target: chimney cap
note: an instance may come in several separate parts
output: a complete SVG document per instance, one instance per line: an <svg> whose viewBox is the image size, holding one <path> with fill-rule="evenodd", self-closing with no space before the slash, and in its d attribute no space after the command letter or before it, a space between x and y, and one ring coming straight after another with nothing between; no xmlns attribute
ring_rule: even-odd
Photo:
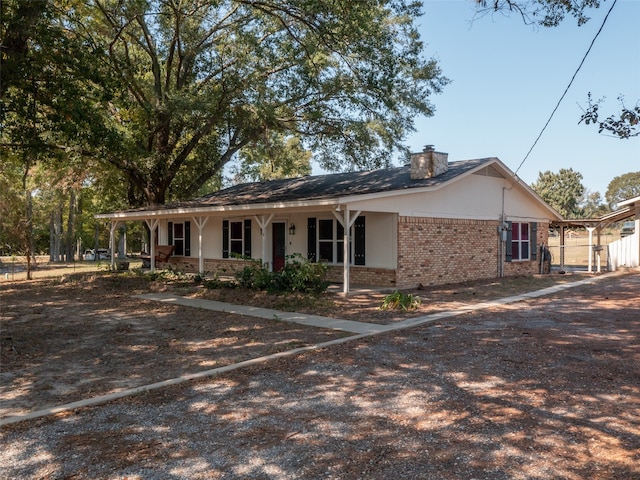
<svg viewBox="0 0 640 480"><path fill-rule="evenodd" d="M435 149L434 145L428 144L430 145L425 145L423 151L426 152L435 151Z"/></svg>

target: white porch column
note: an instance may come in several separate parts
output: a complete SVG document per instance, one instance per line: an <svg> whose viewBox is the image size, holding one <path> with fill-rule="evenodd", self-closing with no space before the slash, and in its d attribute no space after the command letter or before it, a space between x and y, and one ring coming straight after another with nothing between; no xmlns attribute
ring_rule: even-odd
<svg viewBox="0 0 640 480"><path fill-rule="evenodd" d="M111 270L115 270L115 232L120 222L116 220L112 220L110 230L110 242L109 242L111 254L110 265ZM98 252L96 249L95 255L98 256Z"/></svg>
<svg viewBox="0 0 640 480"><path fill-rule="evenodd" d="M593 231L596 229L593 227L585 227L588 231L589 235L589 247L588 268L588 272L593 274Z"/></svg>
<svg viewBox="0 0 640 480"><path fill-rule="evenodd" d="M158 225L158 219L147 219L145 221L150 230L150 270L151 272L155 271L155 230Z"/></svg>
<svg viewBox="0 0 640 480"><path fill-rule="evenodd" d="M193 220L198 229L198 248L199 270L200 274L204 273L204 261L202 247L202 232L203 228L207 222L209 217L199 216L201 217L193 217Z"/></svg>
<svg viewBox="0 0 640 480"><path fill-rule="evenodd" d="M345 209L344 216L340 215L339 211L333 211L333 214L343 227L344 233L343 240L344 244L343 257L343 293L346 294L350 291L350 257L349 253L350 235L350 230L362 211L358 210L353 217L350 217L350 211L347 206Z"/></svg>
<svg viewBox="0 0 640 480"><path fill-rule="evenodd" d="M254 217L261 229L262 247L262 259L261 259L263 266L267 261L267 229L271 222L275 214L270 214L269 216L263 215L260 216L254 215ZM272 265L269 265L269 270L272 271Z"/></svg>
<svg viewBox="0 0 640 480"><path fill-rule="evenodd" d="M565 228L564 224L561 224L559 233L560 239L560 269L564 271L565 251Z"/></svg>
<svg viewBox="0 0 640 480"><path fill-rule="evenodd" d="M344 265L343 272L343 293L346 294L349 292L350 286L350 264L349 251L350 227L350 211L346 207L344 215L344 222L343 229L344 233L343 244L343 260L344 258L343 265Z"/></svg>

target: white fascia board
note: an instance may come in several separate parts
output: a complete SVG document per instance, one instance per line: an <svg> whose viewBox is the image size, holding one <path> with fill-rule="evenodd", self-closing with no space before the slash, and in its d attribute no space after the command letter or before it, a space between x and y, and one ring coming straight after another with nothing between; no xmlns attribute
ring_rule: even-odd
<svg viewBox="0 0 640 480"><path fill-rule="evenodd" d="M640 203L640 196L639 196L623 201L619 202L617 205L618 208L621 207L634 204L636 203Z"/></svg>
<svg viewBox="0 0 640 480"><path fill-rule="evenodd" d="M268 211L295 208L333 207L338 203L338 199L322 199L324 200L273 203L257 204L216 206L212 207L181 208L171 209L149 210L129 212L117 212L105 214L98 214L94 216L96 218L124 220L141 220L149 218L183 217L197 215L207 215L240 212L245 212Z"/></svg>

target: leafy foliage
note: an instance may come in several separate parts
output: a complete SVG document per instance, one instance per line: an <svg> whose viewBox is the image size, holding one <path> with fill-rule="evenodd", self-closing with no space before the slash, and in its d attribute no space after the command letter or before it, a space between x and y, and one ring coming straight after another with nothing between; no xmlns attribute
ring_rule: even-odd
<svg viewBox="0 0 640 480"><path fill-rule="evenodd" d="M287 137L279 133L271 133L263 142L243 148L239 156L239 164L234 176L234 183L253 182L284 178L292 178L311 174L311 152L304 149L298 137Z"/></svg>
<svg viewBox="0 0 640 480"><path fill-rule="evenodd" d="M601 194L597 191L591 192L585 188L579 207L580 209L580 216L586 218L594 218L599 217L607 213L611 209L603 201Z"/></svg>
<svg viewBox="0 0 640 480"><path fill-rule="evenodd" d="M618 98L621 108L619 113L610 115L605 120L600 120L599 109L603 99L593 101L590 92L588 95L588 105L580 119L579 123L583 122L587 125L593 124L599 126L599 133L607 132L621 139L628 139L640 135L640 104L636 103L635 107L627 107L622 96Z"/></svg>
<svg viewBox="0 0 640 480"><path fill-rule="evenodd" d="M390 294L386 295L384 300L380 308L381 310L394 309L399 309L406 311L416 309L421 305L421 298L412 294L403 293L396 290L396 291Z"/></svg>
<svg viewBox="0 0 640 480"><path fill-rule="evenodd" d="M616 204L622 201L630 199L635 197L640 196L640 171L636 172L630 172L616 177L612 179L608 186L605 196L607 202L611 208L615 208Z"/></svg>
<svg viewBox="0 0 640 480"><path fill-rule="evenodd" d="M557 211L565 218L577 218L581 216L580 201L584 193L585 189L581 182L583 177L580 173L570 169L560 169L558 173L554 173L550 171L540 172L536 181L531 186L535 192L539 195L553 208Z"/></svg>
<svg viewBox="0 0 640 480"><path fill-rule="evenodd" d="M356 168L385 164L391 151L402 148L401 141L412 128L414 116L433 114L428 98L447 83L434 60L423 59L423 48L413 21L420 14L417 2L382 0L374 2L320 1L255 2L251 1L215 2L198 0L143 2L132 0L109 0L81 5L68 16L73 29L106 54L105 64L118 79L118 88L102 110L108 113L119 134L119 146L105 158L128 177L136 193L130 197L140 203L158 203L192 196L206 182L219 175L223 167L247 146L263 144L265 150L271 133L302 138L306 150L312 150L320 164L327 169Z"/></svg>
<svg viewBox="0 0 640 480"><path fill-rule="evenodd" d="M546 27L554 27L560 24L567 14L576 18L578 25L583 25L590 19L587 15L590 8L598 8L600 5L600 0L474 0L477 5L478 14L485 14L495 12L507 13L514 12L520 15L525 23L530 24L535 24Z"/></svg>
<svg viewBox="0 0 640 480"><path fill-rule="evenodd" d="M325 279L327 267L324 263L314 263L310 262L299 254L288 256L283 270L270 272L267 266L256 261L237 272L236 277L238 284L242 287L259 290L265 290L271 293L298 292L313 293L323 293L329 285Z"/></svg>

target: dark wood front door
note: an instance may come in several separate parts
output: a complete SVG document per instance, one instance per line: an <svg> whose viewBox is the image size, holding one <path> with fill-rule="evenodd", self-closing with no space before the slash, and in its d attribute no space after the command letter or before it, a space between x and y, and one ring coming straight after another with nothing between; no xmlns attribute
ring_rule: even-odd
<svg viewBox="0 0 640 480"><path fill-rule="evenodd" d="M286 234L285 223L272 223L272 231L273 235L272 246L273 271L279 271L283 269L285 264L286 238Z"/></svg>

